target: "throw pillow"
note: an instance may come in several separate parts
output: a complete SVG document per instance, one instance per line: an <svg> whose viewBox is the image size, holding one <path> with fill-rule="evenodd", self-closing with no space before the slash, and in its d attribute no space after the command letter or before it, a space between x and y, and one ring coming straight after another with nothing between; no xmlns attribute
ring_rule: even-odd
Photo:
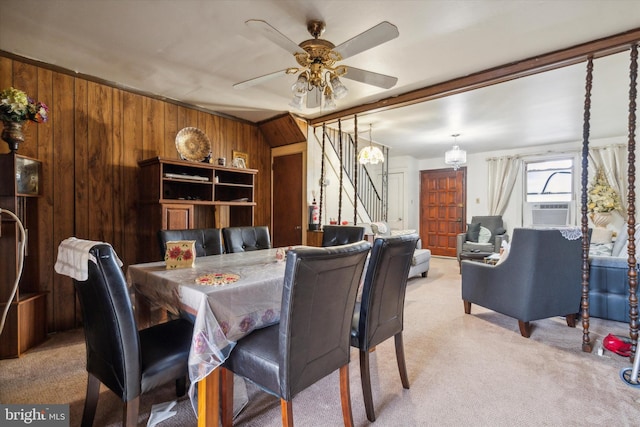
<svg viewBox="0 0 640 427"><path fill-rule="evenodd" d="M470 223L472 224L468 224L468 229L466 235L466 240L472 242L478 242L479 235L481 224L479 223Z"/></svg>
<svg viewBox="0 0 640 427"><path fill-rule="evenodd" d="M612 255L613 241L608 243L592 243L589 248L589 257L596 256L605 256L609 257Z"/></svg>
<svg viewBox="0 0 640 427"><path fill-rule="evenodd" d="M507 258L509 254L510 248L510 243L503 240L502 244L500 258L496 264L496 266L499 265L504 262Z"/></svg>
<svg viewBox="0 0 640 427"><path fill-rule="evenodd" d="M481 226L480 229L478 239L478 243L489 243L491 236L491 232L488 228Z"/></svg>
<svg viewBox="0 0 640 427"><path fill-rule="evenodd" d="M595 227L597 228L592 229L591 240L591 244L603 244L612 243L612 239L613 231L605 228L599 227Z"/></svg>
<svg viewBox="0 0 640 427"><path fill-rule="evenodd" d="M372 231L373 231L375 235L379 235L384 236L390 235L390 233L386 223L382 222L372 222L371 225Z"/></svg>

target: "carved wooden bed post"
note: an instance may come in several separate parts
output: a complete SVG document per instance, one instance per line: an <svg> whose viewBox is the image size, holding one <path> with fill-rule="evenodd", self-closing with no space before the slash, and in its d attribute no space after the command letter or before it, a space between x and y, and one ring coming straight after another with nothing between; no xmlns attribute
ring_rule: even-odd
<svg viewBox="0 0 640 427"><path fill-rule="evenodd" d="M338 224L342 224L341 214L342 216L342 204L343 182L343 145L342 136L341 119L338 119L338 130L339 138L338 136L339 146L339 151L338 155L339 159L339 180L338 209Z"/></svg>
<svg viewBox="0 0 640 427"><path fill-rule="evenodd" d="M321 230L322 228L323 201L325 182L325 151L326 129L326 123L323 123L322 128L322 146L321 161L320 184L320 188L319 211L319 226Z"/></svg>
<svg viewBox="0 0 640 427"><path fill-rule="evenodd" d="M632 341L632 349L630 357L632 361L637 350L638 328L638 300L636 294L638 286L637 282L635 234L635 143L636 117L636 103L637 91L636 87L637 73L637 44L634 44L631 49L630 74L629 103L628 134L628 247L628 271L629 303L630 307L629 312L630 317L629 330L630 337Z"/></svg>
<svg viewBox="0 0 640 427"><path fill-rule="evenodd" d="M354 216L353 225L357 225L357 213L358 191L358 124L357 115L354 115L354 136L355 140L354 145L355 147L353 151L354 153L353 159L354 163L354 170L353 168L354 180L353 184L354 186Z"/></svg>
<svg viewBox="0 0 640 427"><path fill-rule="evenodd" d="M589 335L589 265L588 261L589 249L589 242L587 210L588 161L590 124L591 90L592 86L593 64L593 58L592 56L588 58L587 66L586 87L584 106L583 137L582 160L582 174L581 187L582 185L581 204L582 248L582 291L581 312L583 331L582 350L586 352L591 352L593 348Z"/></svg>

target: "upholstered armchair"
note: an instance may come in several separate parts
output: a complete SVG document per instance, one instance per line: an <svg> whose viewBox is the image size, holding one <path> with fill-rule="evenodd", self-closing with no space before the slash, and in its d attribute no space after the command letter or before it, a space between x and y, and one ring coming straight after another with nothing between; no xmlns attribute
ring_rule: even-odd
<svg viewBox="0 0 640 427"><path fill-rule="evenodd" d="M467 252L486 252L499 253L503 241L509 241L509 237L506 233L503 223L502 216L473 216L466 232L457 235L456 248L456 253L458 261L460 262L460 253L464 251Z"/></svg>
<svg viewBox="0 0 640 427"><path fill-rule="evenodd" d="M517 319L522 337L530 337L530 321L557 316L566 316L567 326L575 326L575 318L580 309L582 272L582 238L578 229L532 229L516 228L514 232L508 255L495 266L467 260L462 260L462 296L465 312L470 315L472 303Z"/></svg>

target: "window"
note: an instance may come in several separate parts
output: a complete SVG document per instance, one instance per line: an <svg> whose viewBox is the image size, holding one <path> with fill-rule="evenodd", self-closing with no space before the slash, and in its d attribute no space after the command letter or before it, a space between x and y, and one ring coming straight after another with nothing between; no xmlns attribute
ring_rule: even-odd
<svg viewBox="0 0 640 427"><path fill-rule="evenodd" d="M530 162L526 163L526 202L548 202L571 201L573 192L573 158Z"/></svg>

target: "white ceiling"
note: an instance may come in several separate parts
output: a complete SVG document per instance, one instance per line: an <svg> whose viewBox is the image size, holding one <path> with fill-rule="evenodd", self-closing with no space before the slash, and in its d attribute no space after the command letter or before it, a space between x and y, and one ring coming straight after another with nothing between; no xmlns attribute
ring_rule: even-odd
<svg viewBox="0 0 640 427"><path fill-rule="evenodd" d="M349 95L338 102L338 110L374 102L458 77L640 27L640 0L398 0L394 1L334 0L311 1L275 0L1 0L0 49L119 84L120 86L172 99L254 122L288 112L294 76L283 76L257 86L241 90L231 88L234 83L297 65L292 55L243 24L250 19L263 19L296 43L311 38L306 29L306 20L319 19L327 22L323 38L338 45L384 20L398 26L400 37L343 61L347 65L398 77L398 84L389 91L346 79ZM368 136L369 123L373 123L373 141L389 146L393 155L410 155L420 158L440 157L452 145L454 133L459 133L458 144L471 153L581 140L586 65L580 64L412 106L358 117L361 136ZM591 136L596 139L627 134L628 52L595 60ZM304 109L293 113L308 118L318 118L328 112Z"/></svg>

